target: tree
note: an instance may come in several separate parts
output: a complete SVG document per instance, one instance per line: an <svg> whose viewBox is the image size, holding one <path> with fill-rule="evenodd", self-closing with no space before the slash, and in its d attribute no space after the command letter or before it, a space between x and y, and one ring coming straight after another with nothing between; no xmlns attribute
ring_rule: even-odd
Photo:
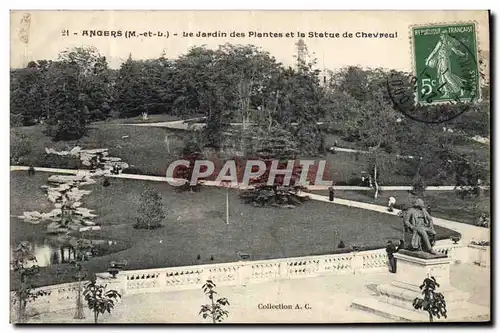
<svg viewBox="0 0 500 333"><path fill-rule="evenodd" d="M267 122L271 121L272 114L276 112L277 105L276 96L279 96L279 82L281 71L281 64L277 62L275 58L268 53L252 45L238 45L226 44L220 47L219 58L220 66L225 69L225 73L226 79L230 82L229 89L226 93L228 102L228 106L231 110L231 119L242 123L239 136L241 151L245 152L251 140L251 126L255 123L261 121ZM265 119L259 119L259 114L266 114Z"/></svg>
<svg viewBox="0 0 500 333"><path fill-rule="evenodd" d="M95 47L78 47L73 49L61 52L57 61L51 63L48 67L44 82L47 87L45 102L49 105L47 113L47 134L57 140L65 140L78 139L86 133L86 127L89 121L106 118L109 114L111 101L111 88L110 71L107 64L106 58L100 55Z"/></svg>
<svg viewBox="0 0 500 333"><path fill-rule="evenodd" d="M240 197L246 202L258 207L266 207L270 206L277 207L285 207L292 208L308 200L308 197L299 195L300 191L304 188L298 182L303 168L299 164L294 164L290 180L289 185L284 185L284 175L276 175L272 185L267 185L272 165L272 160L263 160L266 165L266 170L261 176L249 180L249 184L254 188L245 190L240 193ZM316 172L312 166L308 174L307 180L314 179ZM286 162L281 162L276 166L280 169L285 169L287 165Z"/></svg>
<svg viewBox="0 0 500 333"><path fill-rule="evenodd" d="M73 264L75 271L75 277L78 282L77 296L76 303L75 319L84 319L85 317L83 310L82 289L82 279L85 275L82 269L82 262L87 260L87 253L93 251L94 249L92 245L82 239L78 239L75 249L75 260Z"/></svg>
<svg viewBox="0 0 500 333"><path fill-rule="evenodd" d="M205 284L201 287L203 291L210 300L209 304L202 305L199 314L201 314L204 319L208 318L212 318L213 323L216 324L222 322L226 316L227 318L229 313L224 307L230 305L229 301L225 297L215 300L214 296L218 293L213 289L216 287L215 283L211 280L207 280Z"/></svg>
<svg viewBox="0 0 500 333"><path fill-rule="evenodd" d="M254 129L255 137L254 136L256 142L252 153L256 155L260 158L266 160L274 158L274 159L283 160L294 159L300 154L299 144L292 133L278 124L269 128L263 127L258 127Z"/></svg>
<svg viewBox="0 0 500 333"><path fill-rule="evenodd" d="M12 268L16 278L19 283L17 289L13 292L15 293L14 304L18 304L18 322L23 324L26 320L26 309L28 301L33 301L40 297L49 294L43 290L38 289L34 286L33 281L39 274L39 268L36 264L36 258L33 253L31 244L25 241L17 245L13 253Z"/></svg>
<svg viewBox="0 0 500 333"><path fill-rule="evenodd" d="M32 125L41 121L46 118L50 106L47 99L49 86L47 84L47 73L52 61L40 60L29 62L26 68L16 69L11 69L11 79L10 86L11 96L10 101L11 111L11 116L18 121L16 125Z"/></svg>
<svg viewBox="0 0 500 333"><path fill-rule="evenodd" d="M166 216L166 215L163 209L163 204L161 196L159 192L155 189L148 189L141 194L140 202L138 212L137 222L134 226L135 228L154 229L161 227L161 222Z"/></svg>
<svg viewBox="0 0 500 333"><path fill-rule="evenodd" d="M413 307L417 310L422 310L428 312L430 322L434 322L434 317L440 318L442 317L447 318L446 302L443 295L435 290L440 287L435 278L431 276L424 279L423 283L420 287L421 291L422 289L423 298L415 298L413 302Z"/></svg>
<svg viewBox="0 0 500 333"><path fill-rule="evenodd" d="M400 123L400 116L391 106L388 102L387 89L385 85L386 75L382 69L371 69L365 70L353 66L342 69L337 73L333 73L330 82L331 94L341 97L342 104L336 104L336 109L331 110L330 119L342 123L342 130L346 138L358 142L361 149L367 151L370 171L374 186L374 197L377 198L379 191L379 184L382 174L389 178L394 171L395 157L393 153L397 153L396 145Z"/></svg>
<svg viewBox="0 0 500 333"><path fill-rule="evenodd" d="M184 110L193 114L202 114L206 117L205 122L206 126L202 129L203 139L207 146L215 148L222 148L224 140L224 134L227 130L229 126L232 102L236 99L232 98L234 88L228 74L229 69L225 67L223 60L224 51L218 50L211 50L203 46L191 48L187 54L179 57L175 63L173 76L174 106Z"/></svg>
<svg viewBox="0 0 500 333"><path fill-rule="evenodd" d="M21 132L16 131L16 129L11 129L10 136L10 165L20 165L27 162L23 159L31 154L31 145L29 140L25 134Z"/></svg>
<svg viewBox="0 0 500 333"><path fill-rule="evenodd" d="M92 276L89 282L85 286L84 293L84 297L90 310L94 313L94 323L97 324L99 314L110 313L113 308L115 304L121 296L116 290L106 290L106 285L101 285L97 284L95 276Z"/></svg>
<svg viewBox="0 0 500 333"><path fill-rule="evenodd" d="M82 92L81 83L79 79L79 70L75 63L59 62L54 62L50 67L47 75L48 93L48 100L51 110L47 117L47 126L46 133L55 140L71 140L80 138L86 133L89 120L89 111L84 102L86 97Z"/></svg>
<svg viewBox="0 0 500 333"><path fill-rule="evenodd" d="M156 59L137 61L132 59L131 53L126 61L121 65L116 79L115 90L115 106L123 117L134 117L141 116L145 120L149 114L162 113L169 113L173 102L172 85L172 79L173 69L172 62L163 57Z"/></svg>

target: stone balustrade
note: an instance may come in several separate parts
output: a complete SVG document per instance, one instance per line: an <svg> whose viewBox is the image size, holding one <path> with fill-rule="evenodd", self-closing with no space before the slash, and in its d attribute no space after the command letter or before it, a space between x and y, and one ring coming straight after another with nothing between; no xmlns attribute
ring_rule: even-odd
<svg viewBox="0 0 500 333"><path fill-rule="evenodd" d="M490 267L490 256L491 258L490 246L472 245L471 243L468 247L469 261L472 263L479 265L483 267Z"/></svg>
<svg viewBox="0 0 500 333"><path fill-rule="evenodd" d="M228 263L164 268L120 271L116 278L110 278L108 273L98 274L99 284L106 284L108 289L113 289L125 295L153 292L162 292L198 289L209 279L213 281L218 285L240 285L289 279L313 277L323 275L356 274L367 274L371 272L387 270L387 255L385 249L327 255L252 261L243 261ZM54 311L62 309L75 308L77 293L77 283L68 283L43 287L49 294L29 303L29 313L38 313ZM448 241L442 241L434 248L439 252L447 254L456 263L471 262L478 259L476 254L468 252L477 250L466 245L452 244Z"/></svg>

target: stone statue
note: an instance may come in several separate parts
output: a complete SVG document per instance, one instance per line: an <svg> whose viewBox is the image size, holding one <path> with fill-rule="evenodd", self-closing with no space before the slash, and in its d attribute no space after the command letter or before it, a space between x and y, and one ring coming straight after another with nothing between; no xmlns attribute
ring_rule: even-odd
<svg viewBox="0 0 500 333"><path fill-rule="evenodd" d="M408 209L404 217L405 228L406 226L412 234L410 249L417 251L424 251L433 254L437 254L432 248L435 242L436 233L434 229L432 218L425 208L424 201L421 199L417 199L411 208Z"/></svg>

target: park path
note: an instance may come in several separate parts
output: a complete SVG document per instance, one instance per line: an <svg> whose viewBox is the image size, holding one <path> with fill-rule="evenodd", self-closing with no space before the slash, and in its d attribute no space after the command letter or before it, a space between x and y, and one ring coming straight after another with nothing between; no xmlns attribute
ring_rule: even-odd
<svg viewBox="0 0 500 333"><path fill-rule="evenodd" d="M472 240L490 240L490 229L467 224L450 220L434 217L433 218L434 224L443 227L459 232L462 236L462 239L466 244ZM368 210L397 216L402 211L394 208L391 213L386 206L383 206L345 199L335 198L334 201L329 201L329 197L310 193L301 193L300 196L307 196L311 199L332 204L336 204Z"/></svg>
<svg viewBox="0 0 500 333"><path fill-rule="evenodd" d="M183 182L178 179L169 177L155 176L146 175L128 174L121 173L117 175L112 174L106 175L107 177L129 179L153 181L178 183ZM84 174L93 175L89 170L65 169L55 168L35 167L35 171L52 173L73 174L73 175L80 174ZM373 188L360 186L334 186L334 190L357 191L373 191ZM381 186L378 188L382 191L408 191L413 189L413 186ZM454 186L428 186L425 191L452 191L457 188ZM323 185L309 185L305 187L309 190L314 191L328 190L329 186ZM10 171L26 171L30 168L27 166L10 166ZM219 182L202 180L200 183L207 186L220 186ZM251 187L240 184L236 185L227 185L231 188L245 189ZM481 189L489 189L489 186L482 186Z"/></svg>
<svg viewBox="0 0 500 333"><path fill-rule="evenodd" d="M462 239L467 243L473 240L490 240L490 229L467 224L435 217L433 219L435 224L458 232L462 235ZM303 192L298 194L302 196L307 196L314 200L332 204L336 204L368 210L397 216L400 210L394 208L393 212L389 212L386 206L372 204L351 200L336 198L331 202L327 196ZM151 181L170 182L171 184L175 182L180 183L179 179L155 176L126 174L120 174L116 175L106 175L107 177L138 180ZM43 168L35 167L35 171L54 173L58 173L80 175L93 175L87 170L60 169L56 168ZM365 190L365 187L345 186L336 186L335 189L340 190ZM382 187L382 190L407 190L412 187L404 186L394 186L390 187ZM210 181L201 181L201 184L207 186L221 187L220 182ZM26 166L11 166L10 171L26 171L30 168ZM317 186L309 186L308 190L322 190L328 188L325 186L321 187ZM239 185L227 186L233 188L244 189L248 187ZM444 187L435 187L429 190L443 190ZM454 187L448 186L450 190L454 189Z"/></svg>
<svg viewBox="0 0 500 333"><path fill-rule="evenodd" d="M154 127L167 128L181 130L199 129L204 127L206 125L203 123L189 123L194 121L206 119L206 117L199 117L197 118L193 118L181 120L173 121L160 122L146 123L141 123L119 124L117 125L124 126ZM488 146L490 142L489 138L482 137L478 135L469 138L476 142L484 144ZM353 153L368 153L368 151L337 147L335 150L337 151ZM243 124L240 122L236 122L234 123L230 123L231 126L240 126ZM415 157L409 156L404 156L396 155L399 157L411 159ZM317 122L317 125L322 125L326 122ZM299 124L297 123L291 123L291 125L296 126ZM253 125L250 122L249 125ZM188 126L192 125L191 128Z"/></svg>

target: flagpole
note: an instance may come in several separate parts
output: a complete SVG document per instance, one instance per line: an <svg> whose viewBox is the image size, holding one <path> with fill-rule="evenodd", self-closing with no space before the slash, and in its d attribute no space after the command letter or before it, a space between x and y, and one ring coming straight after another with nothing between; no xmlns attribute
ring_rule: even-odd
<svg viewBox="0 0 500 333"><path fill-rule="evenodd" d="M229 224L229 199L228 195L229 191L229 187L227 187L226 190L226 224Z"/></svg>

